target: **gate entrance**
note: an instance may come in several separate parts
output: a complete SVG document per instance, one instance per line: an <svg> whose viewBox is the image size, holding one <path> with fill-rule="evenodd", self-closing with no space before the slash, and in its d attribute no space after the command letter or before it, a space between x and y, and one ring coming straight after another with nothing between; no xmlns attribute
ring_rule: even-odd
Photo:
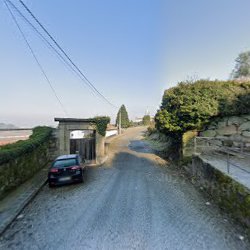
<svg viewBox="0 0 250 250"><path fill-rule="evenodd" d="M76 153L80 155L85 161L86 163L90 163L96 159L96 140L95 131L91 130L80 130L82 131L76 130L78 131L72 131L70 134L70 154L74 154Z"/></svg>
<svg viewBox="0 0 250 250"><path fill-rule="evenodd" d="M80 154L83 159L88 163L93 164L97 164L102 163L105 156L105 137L99 134L97 130L96 122L96 118L90 119L68 118L55 118L55 122L59 122L58 129L58 155L63 155L73 153L73 154L77 153Z"/></svg>

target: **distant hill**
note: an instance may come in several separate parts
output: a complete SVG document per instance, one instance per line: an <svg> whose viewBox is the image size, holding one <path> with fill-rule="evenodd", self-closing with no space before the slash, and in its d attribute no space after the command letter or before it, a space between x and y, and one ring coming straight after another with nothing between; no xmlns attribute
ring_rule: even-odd
<svg viewBox="0 0 250 250"><path fill-rule="evenodd" d="M12 124L10 124L0 123L0 129L13 129L18 128L18 127Z"/></svg>

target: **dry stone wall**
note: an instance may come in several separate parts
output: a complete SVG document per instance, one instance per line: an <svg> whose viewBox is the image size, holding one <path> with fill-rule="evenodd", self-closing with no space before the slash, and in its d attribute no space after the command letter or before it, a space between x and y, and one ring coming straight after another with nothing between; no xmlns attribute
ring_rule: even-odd
<svg viewBox="0 0 250 250"><path fill-rule="evenodd" d="M225 117L214 121L202 132L200 132L200 136L207 137L213 137L218 145L229 146L240 147L243 145L246 149L250 151L250 113L249 115L237 116Z"/></svg>

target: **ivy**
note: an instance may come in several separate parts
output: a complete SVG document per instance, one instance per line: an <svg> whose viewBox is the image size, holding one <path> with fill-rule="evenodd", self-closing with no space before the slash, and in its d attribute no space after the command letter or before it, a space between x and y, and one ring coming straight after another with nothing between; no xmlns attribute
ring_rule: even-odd
<svg viewBox="0 0 250 250"><path fill-rule="evenodd" d="M18 157L24 154L29 153L31 152L49 139L52 133L53 129L54 128L44 126L40 126L33 129L33 133L32 134L28 140L20 141L15 142L17 143L10 144L0 147L0 164L1 164L14 160Z"/></svg>
<svg viewBox="0 0 250 250"><path fill-rule="evenodd" d="M100 117L96 117L94 118L96 126L97 131L100 135L105 136L106 134L107 125L110 123L110 117L104 116L98 116Z"/></svg>

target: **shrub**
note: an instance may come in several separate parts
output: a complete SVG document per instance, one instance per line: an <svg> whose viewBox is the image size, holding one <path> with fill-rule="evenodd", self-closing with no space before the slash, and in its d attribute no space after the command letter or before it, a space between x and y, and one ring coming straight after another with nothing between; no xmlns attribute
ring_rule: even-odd
<svg viewBox="0 0 250 250"><path fill-rule="evenodd" d="M26 153L32 152L34 149L38 147L46 141L48 140L48 139L51 135L53 130L51 127L41 126L33 129L33 132L29 139L24 141L18 141L18 142L0 147L0 165L9 161L13 160L22 155Z"/></svg>
<svg viewBox="0 0 250 250"><path fill-rule="evenodd" d="M171 88L165 91L162 101L162 104L155 117L156 124L156 128L160 131L173 136L173 137L180 138L183 133L189 130L201 129L206 124L214 117L219 116L241 115L242 114L250 113L250 82L239 83L232 81L218 81L200 80L194 83L188 83L182 82L176 87Z"/></svg>
<svg viewBox="0 0 250 250"><path fill-rule="evenodd" d="M144 126L145 125L146 127L146 125L150 125L151 119L150 115L144 115L143 118L142 122Z"/></svg>
<svg viewBox="0 0 250 250"><path fill-rule="evenodd" d="M156 132L156 130L154 126L152 125L148 127L147 130L147 134L150 135Z"/></svg>

